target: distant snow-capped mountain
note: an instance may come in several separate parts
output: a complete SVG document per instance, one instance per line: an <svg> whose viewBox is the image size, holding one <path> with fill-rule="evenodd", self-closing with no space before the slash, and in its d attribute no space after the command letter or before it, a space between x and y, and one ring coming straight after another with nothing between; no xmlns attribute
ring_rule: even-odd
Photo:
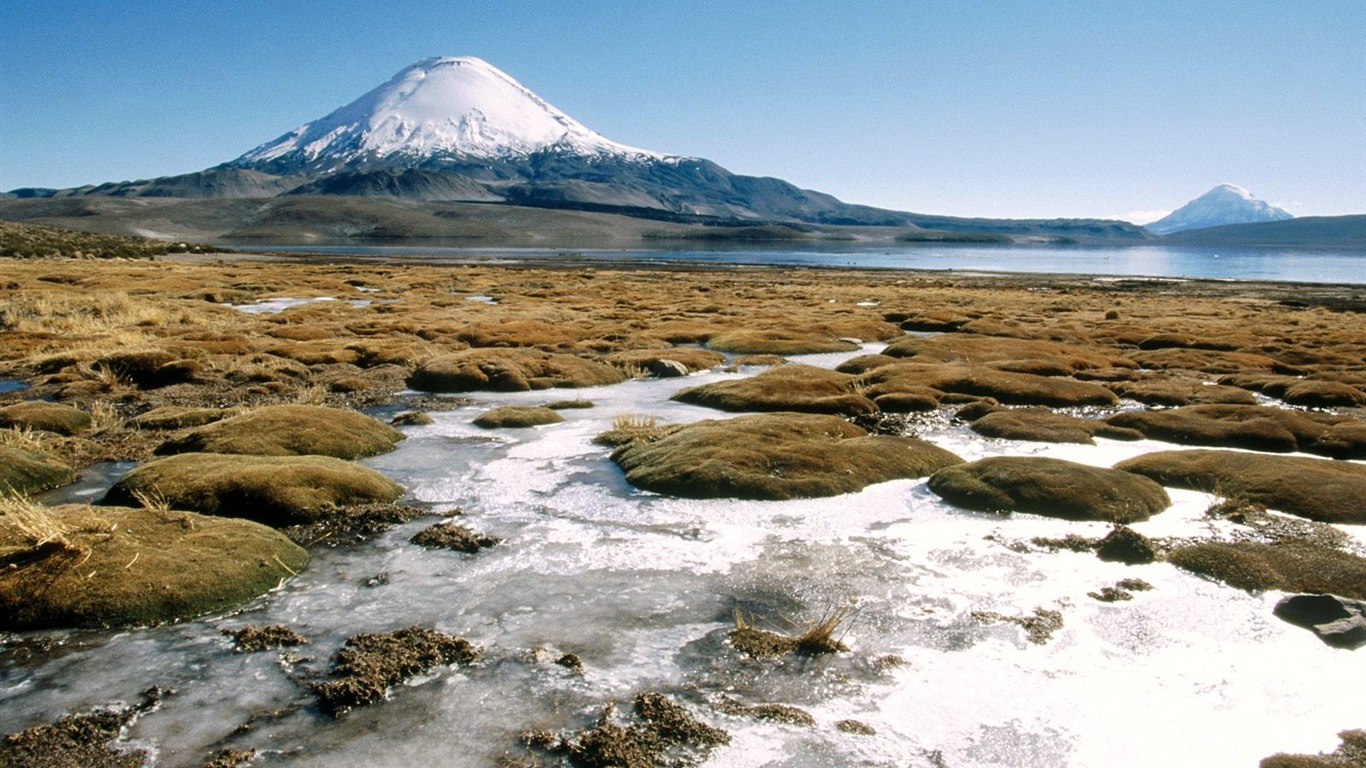
<svg viewBox="0 0 1366 768"><path fill-rule="evenodd" d="M1244 188L1231 184L1221 184L1159 220L1146 225L1146 229L1156 234L1165 235L1182 231L1237 224L1243 224L1285 220L1294 217L1289 212L1256 198Z"/></svg>
<svg viewBox="0 0 1366 768"><path fill-rule="evenodd" d="M928 240L953 240L985 233L1052 242L1144 241L1153 235L1127 222L1085 219L997 220L915 214L846 203L830 195L798 187L782 179L735 174L709 160L635 148L611 140L580 123L489 63L470 57L436 57L417 62L354 101L220 165L194 173L57 190L17 190L10 195L59 199L69 197L252 199L296 197L367 198L370 210L395 202L394 211L411 203L473 203L590 212L705 226L734 227L756 223L791 225L786 229L803 234L809 226L870 226L938 230ZM404 237L405 224L381 227L385 237ZM338 217L319 203L306 216Z"/></svg>
<svg viewBox="0 0 1366 768"><path fill-rule="evenodd" d="M484 61L471 57L437 57L420 61L349 104L242 155L226 165L278 173L323 172L365 166L432 167L446 160L509 159L547 151L590 157L664 159L665 155L613 142L560 111L507 74Z"/></svg>

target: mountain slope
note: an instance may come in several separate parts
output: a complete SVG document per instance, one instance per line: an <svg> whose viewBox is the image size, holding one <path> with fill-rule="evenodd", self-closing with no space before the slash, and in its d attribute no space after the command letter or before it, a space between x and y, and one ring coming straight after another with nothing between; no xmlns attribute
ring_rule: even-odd
<svg viewBox="0 0 1366 768"><path fill-rule="evenodd" d="M30 198L103 197L138 198L163 197L218 199L339 196L396 202L476 203L628 215L658 221L711 225L761 223L930 228L952 232L992 232L1053 241L1142 241L1152 238L1147 231L1126 223L1094 220L1001 221L921 215L845 203L828 194L802 189L781 179L737 175L708 160L660 153L617 143L587 128L490 64L470 57L441 57L418 62L356 100L221 165L194 174L60 190L20 190L15 196Z"/></svg>
<svg viewBox="0 0 1366 768"><path fill-rule="evenodd" d="M1146 229L1156 234L1165 235L1182 231L1229 225L1285 220L1294 217L1289 212L1254 197L1244 188L1230 184L1221 184L1159 220L1146 225Z"/></svg>

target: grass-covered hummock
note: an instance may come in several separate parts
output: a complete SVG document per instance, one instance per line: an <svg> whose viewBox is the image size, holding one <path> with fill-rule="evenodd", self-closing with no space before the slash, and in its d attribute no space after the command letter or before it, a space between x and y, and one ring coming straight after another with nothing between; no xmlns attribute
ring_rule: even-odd
<svg viewBox="0 0 1366 768"><path fill-rule="evenodd" d="M1253 592L1272 590L1288 592L1333 594L1366 601L1366 558L1306 541L1290 539L1273 543L1208 541L1179 546L1168 554L1168 561L1187 571L1221 581L1231 586Z"/></svg>
<svg viewBox="0 0 1366 768"><path fill-rule="evenodd" d="M530 406L503 406L491 409L482 413L473 420L474 425L487 429L502 428L526 428L558 423L565 421L564 417L555 410L546 407Z"/></svg>
<svg viewBox="0 0 1366 768"><path fill-rule="evenodd" d="M789 364L772 368L752 377L718 382L682 389L672 396L672 400L729 411L792 411L847 415L853 415L877 412L878 406L857 391L856 377L809 365Z"/></svg>
<svg viewBox="0 0 1366 768"><path fill-rule="evenodd" d="M364 414L351 410L308 405L276 405L261 407L240 415L214 423L168 441L157 449L157 454L166 455L195 452L265 456L329 456L342 459L354 459L389 452L405 437L401 432Z"/></svg>
<svg viewBox="0 0 1366 768"><path fill-rule="evenodd" d="M608 364L567 354L524 348L479 348L436 357L423 362L407 379L408 386L421 391L444 393L476 391L523 391L556 388L577 388L622 383L627 377L619 369Z"/></svg>
<svg viewBox="0 0 1366 768"><path fill-rule="evenodd" d="M73 482L77 474L71 467L53 457L15 445L10 445L0 442L0 497L28 494L61 486Z"/></svg>
<svg viewBox="0 0 1366 768"><path fill-rule="evenodd" d="M260 456L190 453L154 460L133 469L110 488L101 503L120 506L158 505L212 515L247 518L276 528L316 522L339 507L393 502L403 495L403 488L377 471L362 465L326 456Z"/></svg>
<svg viewBox="0 0 1366 768"><path fill-rule="evenodd" d="M1164 485L1201 491L1262 506L1315 521L1331 523L1366 523L1366 466L1356 463L1295 456L1270 455L1246 452L1197 449L1149 453L1120 462L1115 468L1148 477Z"/></svg>
<svg viewBox="0 0 1366 768"><path fill-rule="evenodd" d="M1048 457L992 457L965 464L959 464L938 471L929 478L928 488L952 504L973 509L996 512L1018 511L1074 520L1094 520L1126 523L1144 520L1170 506L1171 500L1161 486L1151 480L1118 470L1091 466Z"/></svg>
<svg viewBox="0 0 1366 768"><path fill-rule="evenodd" d="M653 440L632 440L613 451L612 458L626 473L626 479L640 489L690 498L784 499L831 496L858 491L875 482L922 477L962 459L921 439L872 435L836 416L810 414L773 413L719 420L708 420L680 426Z"/></svg>
<svg viewBox="0 0 1366 768"><path fill-rule="evenodd" d="M36 430L69 436L78 434L91 428L93 420L89 413L68 405L43 401L27 401L0 408L0 428L14 428Z"/></svg>
<svg viewBox="0 0 1366 768"><path fill-rule="evenodd" d="M1163 410L1130 411L1113 415L1106 420L1112 425L1140 431L1146 438L1185 445L1224 447L1279 453L1306 452L1342 459L1366 458L1366 422L1348 416L1253 405L1212 405L1188 406Z"/></svg>
<svg viewBox="0 0 1366 768"><path fill-rule="evenodd" d="M0 515L0 554L6 565L0 572L0 629L11 631L50 628L140 626L176 621L238 605L269 591L305 567L309 554L273 529L250 521L147 509L69 505L51 508L29 505L44 521L45 531L36 533L32 518L26 526L12 525L14 511Z"/></svg>

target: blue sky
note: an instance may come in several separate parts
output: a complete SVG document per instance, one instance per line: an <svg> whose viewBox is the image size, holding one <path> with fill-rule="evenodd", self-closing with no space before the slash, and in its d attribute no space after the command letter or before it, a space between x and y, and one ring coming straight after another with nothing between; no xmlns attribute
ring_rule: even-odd
<svg viewBox="0 0 1366 768"><path fill-rule="evenodd" d="M1174 208L1221 182L1236 183L1300 216L1366 213L1366 7L1364 0L1145 2L1001 2L612 1L290 0L215 2L144 0L0 0L0 187L64 186L183 173L221 163L349 102L417 60L438 54L485 58L594 130L625 144L711 159L738 173L777 177L854 202L919 212L992 217L1116 216Z"/></svg>

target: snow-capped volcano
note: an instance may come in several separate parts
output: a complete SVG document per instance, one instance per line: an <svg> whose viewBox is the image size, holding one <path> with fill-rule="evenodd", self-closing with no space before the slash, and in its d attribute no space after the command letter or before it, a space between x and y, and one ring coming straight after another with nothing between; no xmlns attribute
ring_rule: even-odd
<svg viewBox="0 0 1366 768"><path fill-rule="evenodd" d="M460 161L525 157L546 151L585 156L663 159L665 155L616 143L582 125L497 68L475 57L434 57L415 63L353 102L250 151L227 165L283 173L315 172L367 166L402 167L433 167L445 159Z"/></svg>
<svg viewBox="0 0 1366 768"><path fill-rule="evenodd" d="M1163 235L1181 231L1228 225L1277 221L1294 218L1289 212L1256 198L1244 188L1231 184L1221 184L1163 218L1146 225L1146 229L1156 234Z"/></svg>

